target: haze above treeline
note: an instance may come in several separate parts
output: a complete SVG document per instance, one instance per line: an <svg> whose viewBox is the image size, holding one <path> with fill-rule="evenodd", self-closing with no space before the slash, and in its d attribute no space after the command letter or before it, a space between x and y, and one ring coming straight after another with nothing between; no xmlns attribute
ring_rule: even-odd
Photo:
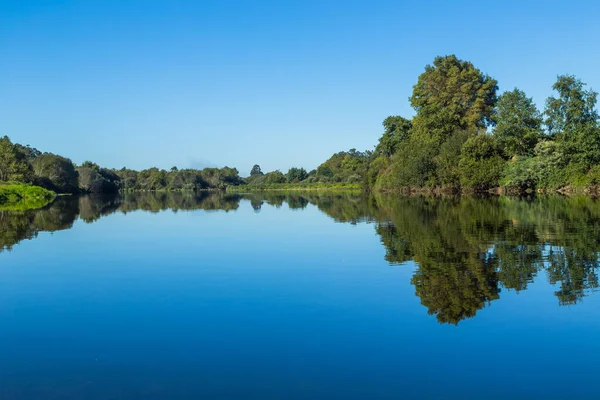
<svg viewBox="0 0 600 400"><path fill-rule="evenodd" d="M354 149L338 152L310 171L298 167L285 171L262 171L259 159L250 172L228 167L197 170L172 168L168 170L153 168L141 171L123 169L108 169L88 161L76 166L67 158L49 153L43 153L32 147L13 144L6 136L0 143L0 181L15 181L35 184L59 192L111 192L119 190L179 190L220 189L242 185L259 188L275 188L285 184L303 187L314 185L351 185L374 191L401 190L445 190L482 191L499 188L511 191L574 189L594 189L600 182L600 125L596 106L597 94L573 75L561 75L551 84L554 94L547 99L543 110L539 110L531 98L517 87L500 95L497 81L467 61L449 55L437 57L418 78L409 100L415 113L414 117L390 116L383 121L383 133L373 149L358 151Z"/></svg>

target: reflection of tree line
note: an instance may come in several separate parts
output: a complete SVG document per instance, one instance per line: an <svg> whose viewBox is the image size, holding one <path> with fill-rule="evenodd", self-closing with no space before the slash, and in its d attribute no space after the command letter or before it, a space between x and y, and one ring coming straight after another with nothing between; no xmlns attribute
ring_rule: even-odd
<svg viewBox="0 0 600 400"><path fill-rule="evenodd" d="M107 197L60 197L51 205L41 210L20 212L0 212L0 248L9 249L21 240L35 238L38 232L69 229L77 218L89 223L115 212L179 210L237 210L241 201L248 201L255 211L260 211L263 205L279 207L285 203L291 209L302 209L312 203L337 222L377 222L376 229L386 250L385 260L397 264L413 260L419 265L411 280L422 303L440 322L455 323L473 316L488 303L498 298L502 287L522 291L541 272L545 273L551 283L560 285L556 295L561 305L577 303L590 290L598 287L597 267L600 248L600 202L590 198L541 197L527 200L503 197L467 198L398 197L390 195L362 196L348 192L332 193L315 191L303 193L285 192L238 194L190 192L131 193Z"/></svg>
<svg viewBox="0 0 600 400"><path fill-rule="evenodd" d="M0 251L5 250L10 250L14 245L23 240L36 238L40 231L52 232L71 228L78 214L78 199L70 197L58 197L52 204L52 205L40 210L14 211L0 211Z"/></svg>

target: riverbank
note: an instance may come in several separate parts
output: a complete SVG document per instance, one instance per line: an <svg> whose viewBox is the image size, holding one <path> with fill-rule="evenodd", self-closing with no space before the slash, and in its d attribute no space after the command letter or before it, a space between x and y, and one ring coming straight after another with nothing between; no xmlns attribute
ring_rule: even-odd
<svg viewBox="0 0 600 400"><path fill-rule="evenodd" d="M8 183L4 184L0 184L0 210L15 210L20 211L41 208L52 202L56 197L56 193L48 190L41 187L17 183Z"/></svg>
<svg viewBox="0 0 600 400"><path fill-rule="evenodd" d="M288 184L276 184L254 185L248 185L228 186L225 191L234 193L237 192L268 191L316 191L320 190L325 191L335 191L339 190L348 191L361 191L362 187L358 184L339 184L317 183L308 184L296 183L292 183Z"/></svg>

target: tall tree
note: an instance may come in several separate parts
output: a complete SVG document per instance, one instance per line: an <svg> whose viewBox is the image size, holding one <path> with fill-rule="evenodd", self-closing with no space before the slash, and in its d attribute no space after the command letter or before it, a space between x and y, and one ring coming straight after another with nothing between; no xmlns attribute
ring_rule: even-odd
<svg viewBox="0 0 600 400"><path fill-rule="evenodd" d="M31 166L26 162L26 155L15 146L6 135L2 138L0 138L0 182L12 181L27 182L31 182L32 176Z"/></svg>
<svg viewBox="0 0 600 400"><path fill-rule="evenodd" d="M545 113L547 117L545 121L550 135L564 134L568 135L588 124L597 124L598 120L598 114L595 108L597 99L597 93L591 90L585 90L586 84L572 75L561 75L557 77L557 82L553 85L553 89L558 92L558 97L551 96L547 99Z"/></svg>
<svg viewBox="0 0 600 400"><path fill-rule="evenodd" d="M535 146L538 142L542 134L541 123L542 125L542 116L533 102L533 98L528 98L524 92L516 88L513 90L502 94L499 98L496 113L496 124L493 134L497 137L507 156L522 155L533 155Z"/></svg>
<svg viewBox="0 0 600 400"><path fill-rule="evenodd" d="M563 150L567 161L571 163L571 168L579 172L584 172L592 166L600 162L600 129L598 112L596 111L597 93L591 90L585 90L585 83L571 75L563 75L558 77L557 82L553 85L553 89L558 92L558 97L549 97L546 103L546 124L550 135L556 138Z"/></svg>
<svg viewBox="0 0 600 400"><path fill-rule="evenodd" d="M260 166L257 164L255 164L252 168L250 172L250 176L255 176L264 175L262 171Z"/></svg>
<svg viewBox="0 0 600 400"><path fill-rule="evenodd" d="M375 150L375 156L380 156L391 157L398 149L402 142L403 142L409 138L411 128L413 123L409 120L399 116L388 116L383 122L384 131Z"/></svg>
<svg viewBox="0 0 600 400"><path fill-rule="evenodd" d="M456 130L474 128L484 128L493 124L493 113L497 100L497 81L483 73L469 62L458 59L455 55L435 57L433 65L427 65L424 72L419 77L409 101L417 114L413 120L413 124L417 131L431 136L439 141L444 141L447 136Z"/></svg>

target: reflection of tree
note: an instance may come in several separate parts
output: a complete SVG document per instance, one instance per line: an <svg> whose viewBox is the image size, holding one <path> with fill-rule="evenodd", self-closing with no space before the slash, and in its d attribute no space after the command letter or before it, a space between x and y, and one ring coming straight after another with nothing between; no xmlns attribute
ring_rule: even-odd
<svg viewBox="0 0 600 400"><path fill-rule="evenodd" d="M120 198L119 211L126 212L140 210L155 212L170 210L176 211L183 210L217 210L230 211L238 208L241 197L237 194L233 194L202 192L193 192L135 192L126 194Z"/></svg>
<svg viewBox="0 0 600 400"><path fill-rule="evenodd" d="M70 196L65 197L59 197L50 205L42 209L37 210L19 211L0 211L0 251L5 250L10 250L14 245L23 240L36 238L40 231L47 231L52 232L71 228L74 221L78 213L78 208L77 199Z"/></svg>
<svg viewBox="0 0 600 400"><path fill-rule="evenodd" d="M292 195L286 198L287 202L290 209L302 209L306 208L309 203L309 202L305 197L297 195Z"/></svg>
<svg viewBox="0 0 600 400"><path fill-rule="evenodd" d="M382 243L385 245L386 251L385 260L394 264L400 264L410 260L414 257L410 242L406 238L399 235L394 224L387 222L377 223L376 232L380 235Z"/></svg>
<svg viewBox="0 0 600 400"><path fill-rule="evenodd" d="M332 218L337 222L347 222L354 224L361 222L370 222L384 218L385 213L377 207L375 200L372 196L361 196L355 193L349 192L318 192L305 195L310 203L315 205L323 212Z"/></svg>
<svg viewBox="0 0 600 400"><path fill-rule="evenodd" d="M430 314L435 314L439 322L456 324L463 319L471 317L488 303L499 297L498 276L496 269L497 260L493 254L489 252L487 244L498 227L490 221L490 213L485 213L483 208L494 206L485 200L462 201L455 198L446 198L440 199L424 197L395 198L384 196L378 198L379 203L390 213L391 223L378 223L377 230L386 248L386 260L393 262L402 262L412 259L417 262L418 267L411 280L423 305L427 307ZM465 219L466 214L474 220Z"/></svg>
<svg viewBox="0 0 600 400"><path fill-rule="evenodd" d="M94 222L103 216L105 216L113 213L120 207L120 197L116 194L95 194L87 196L81 196L79 199L79 218L87 223Z"/></svg>
<svg viewBox="0 0 600 400"><path fill-rule="evenodd" d="M553 284L560 282L560 289L555 293L558 298L561 305L566 305L575 304L585 296L586 290L598 288L599 284L596 270L598 267L598 258L597 254L578 254L576 250L567 248L556 248L552 247L549 251L548 258L549 262L548 271L549 280Z"/></svg>
<svg viewBox="0 0 600 400"><path fill-rule="evenodd" d="M492 301L499 298L498 277L494 270L495 259L489 254L482 254L476 255L465 253L446 252L442 255L438 253L433 253L433 258L420 261L418 269L411 280L416 289L416 293L420 298L422 304L428 308L429 314L435 314L439 322L456 324L463 319L475 316L476 312Z"/></svg>
<svg viewBox="0 0 600 400"><path fill-rule="evenodd" d="M533 281L539 270L543 268L542 253L540 246L509 243L500 243L495 245L493 250L498 260L498 276L504 287L518 291L527 289L527 284Z"/></svg>
<svg viewBox="0 0 600 400"><path fill-rule="evenodd" d="M377 230L386 249L386 261L399 263L412 259L417 262L418 268L412 280L423 305L442 322L456 323L465 318L471 317L489 301L499 298L498 284L517 291L527 289L527 285L534 280L541 270L546 270L550 283L560 285L556 293L560 304L573 304L599 285L597 273L600 244L600 202L590 198L566 198L555 196L525 199L498 197L476 199L468 197L460 198L406 197L376 196L378 207L387 211L389 220L378 223Z"/></svg>
<svg viewBox="0 0 600 400"><path fill-rule="evenodd" d="M253 196L250 200L252 208L253 208L255 212L260 212L261 209L264 202L262 199L254 197Z"/></svg>

